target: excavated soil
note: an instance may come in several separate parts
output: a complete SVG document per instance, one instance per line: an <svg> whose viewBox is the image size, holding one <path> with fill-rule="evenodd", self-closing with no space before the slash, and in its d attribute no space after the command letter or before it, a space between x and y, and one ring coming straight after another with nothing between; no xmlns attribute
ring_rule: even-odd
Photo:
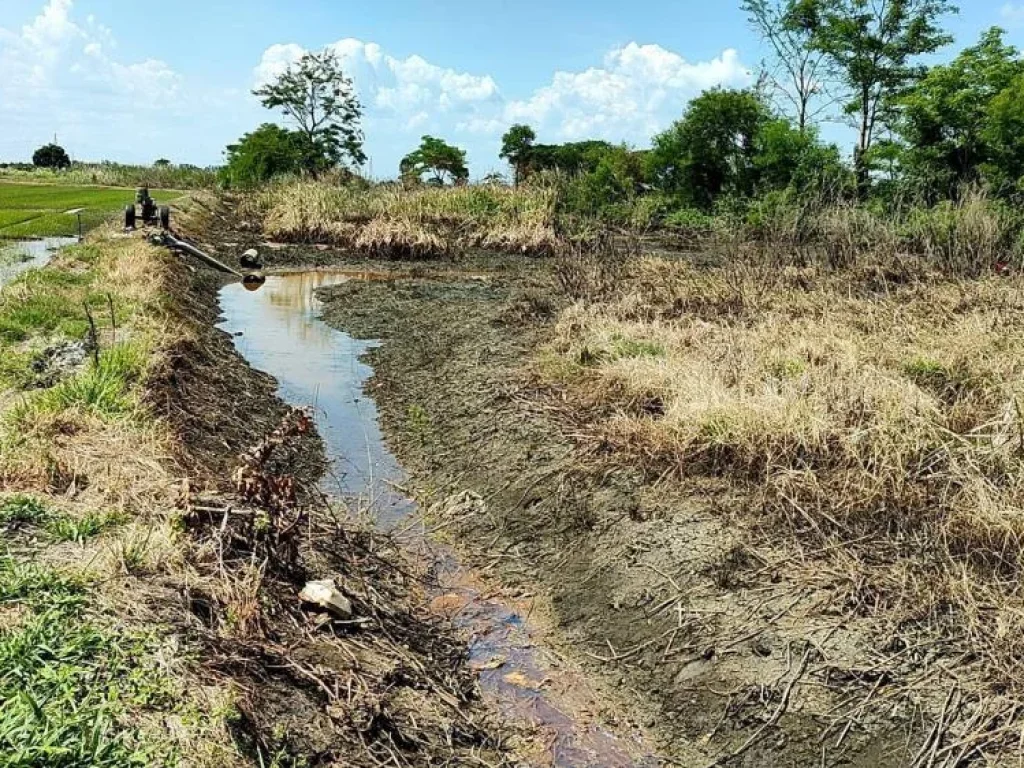
<svg viewBox="0 0 1024 768"><path fill-rule="evenodd" d="M253 765L352 766L509 765L508 730L484 707L465 643L449 624L428 610L431 575L389 537L359 525L341 509L327 506L314 487L325 465L323 446L307 415L287 407L275 394L275 380L254 370L236 352L229 336L215 328L220 277L193 265L179 264L169 291L172 314L184 326L180 341L165 353L165 365L153 378L148 399L178 437L177 462L185 476L181 497L185 583L164 583L161 593L176 596L154 609L180 635L208 677L227 684L237 692L237 717L232 721L236 742ZM331 578L352 607L351 616L332 615L297 598L307 581Z"/></svg>
<svg viewBox="0 0 1024 768"><path fill-rule="evenodd" d="M713 479L680 483L649 474L589 437L587 412L567 406L562 392L541 386L528 371L562 304L549 262L478 257L410 274L391 263L367 265L374 270L395 270L396 280L350 282L321 291L326 322L357 337L383 341L367 355L375 372L368 389L378 404L387 441L411 476L412 489L436 527L474 568L500 585L532 596L532 610L552 627L550 639L566 656L581 661L602 688L607 702L622 705L625 719L652 730L665 757L683 766L882 766L943 765L952 755L930 747L935 713L947 691L893 684L911 677L924 650L888 648L845 602L850 590L842 574L830 573L811 554L790 549L736 515L737 490ZM481 502L466 507L466 492Z"/></svg>

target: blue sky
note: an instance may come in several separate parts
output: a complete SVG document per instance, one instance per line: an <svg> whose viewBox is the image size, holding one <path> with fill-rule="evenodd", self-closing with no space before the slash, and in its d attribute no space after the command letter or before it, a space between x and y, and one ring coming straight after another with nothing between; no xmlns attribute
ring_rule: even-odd
<svg viewBox="0 0 1024 768"><path fill-rule="evenodd" d="M394 176L399 159L427 132L467 148L474 177L504 168L497 156L501 133L513 120L531 123L546 142L598 137L644 147L652 134L679 116L688 100L707 87L748 85L765 53L733 0L538 1L460 0L349 2L342 0L250 0L246 3L206 0L141 3L137 0L0 0L0 160L24 160L55 132L75 158L149 162L161 156L202 165L219 163L224 145L276 114L265 112L248 92L306 50L334 45L354 79L366 108L365 129L373 176ZM984 28L997 24L1009 29L1009 40L1024 47L1024 0L961 0L961 14L948 20L957 41L942 57L975 40ZM845 142L845 131L832 126L825 135Z"/></svg>

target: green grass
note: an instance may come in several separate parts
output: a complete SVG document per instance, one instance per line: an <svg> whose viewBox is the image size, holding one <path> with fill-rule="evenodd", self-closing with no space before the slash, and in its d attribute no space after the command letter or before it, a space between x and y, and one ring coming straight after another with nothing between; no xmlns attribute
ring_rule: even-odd
<svg viewBox="0 0 1024 768"><path fill-rule="evenodd" d="M105 627L86 612L87 585L49 569L4 556L0 558L0 615L8 618L0 623L0 768L84 768L88 767L125 768L172 764L172 756L152 746L127 723L131 713L171 703L174 692L166 676L152 660L156 640Z"/></svg>
<svg viewBox="0 0 1024 768"><path fill-rule="evenodd" d="M37 524L43 524L50 514L48 509L34 497L25 495L15 495L0 502L0 526L4 526L18 523Z"/></svg>
<svg viewBox="0 0 1024 768"><path fill-rule="evenodd" d="M78 216L66 211L82 209L82 231L88 231L109 218L118 216L125 206L134 202L135 190L131 188L18 183L0 181L0 239L25 239L43 237L72 236L78 234ZM153 190L153 197L161 204L168 203L182 196L183 192L176 190Z"/></svg>
<svg viewBox="0 0 1024 768"><path fill-rule="evenodd" d="M0 528L21 525L27 525L43 530L51 541L82 543L124 522L123 517L117 513L106 511L91 510L78 517L53 511L33 496L25 495L16 495L0 501Z"/></svg>

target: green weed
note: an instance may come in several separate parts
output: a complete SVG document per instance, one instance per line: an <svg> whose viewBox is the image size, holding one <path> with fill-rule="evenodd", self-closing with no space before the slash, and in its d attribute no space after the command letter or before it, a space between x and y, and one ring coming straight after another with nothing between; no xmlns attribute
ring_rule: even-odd
<svg viewBox="0 0 1024 768"><path fill-rule="evenodd" d="M63 515L52 518L45 526L47 534L55 541L81 543L100 534L123 521L123 516L110 512L91 511L80 517L74 517Z"/></svg>
<svg viewBox="0 0 1024 768"><path fill-rule="evenodd" d="M171 756L137 735L123 720L129 711L167 703L173 694L168 680L150 659L149 639L102 628L85 613L86 586L56 572L4 557L0 559L0 609L27 611L14 622L0 625L0 766L14 768L130 768L169 764Z"/></svg>
<svg viewBox="0 0 1024 768"><path fill-rule="evenodd" d="M25 495L15 495L0 502L0 525L5 526L18 523L41 524L48 517L49 513L46 507L34 497Z"/></svg>

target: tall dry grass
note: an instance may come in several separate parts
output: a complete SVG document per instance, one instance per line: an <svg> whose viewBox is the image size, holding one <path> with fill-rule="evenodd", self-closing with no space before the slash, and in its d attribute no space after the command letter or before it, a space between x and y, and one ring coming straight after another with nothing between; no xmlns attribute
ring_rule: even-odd
<svg viewBox="0 0 1024 768"><path fill-rule="evenodd" d="M29 166L14 166L0 167L0 179L16 181L73 185L93 185L125 187L147 186L154 189L198 190L216 188L218 181L217 170L208 168L201 168L191 165L145 166L127 165L110 162L96 163L74 163L71 168L63 170L40 169Z"/></svg>
<svg viewBox="0 0 1024 768"><path fill-rule="evenodd" d="M541 375L562 382L592 414L595 437L633 459L680 478L711 477L741 491L736 513L750 515L775 537L783 529L812 549L825 547L850 568L852 601L893 628L911 624L943 627L988 656L990 681L1024 690L1024 677L1017 663L1024 649L1024 421L1024 277L994 275L985 262L1006 255L993 237L948 249L970 225L988 233L986 215L967 207L955 238L921 225L918 244L893 243L889 250L864 250L838 268L827 249L800 255L762 246L724 253L717 267L696 267L692 262L648 257L633 262L612 297L578 302L562 314L552 343L539 362Z"/></svg>
<svg viewBox="0 0 1024 768"><path fill-rule="evenodd" d="M428 257L446 255L468 249L483 248L533 254L553 252L558 242L555 232L555 190L550 188L509 188L493 186L406 189L398 186L342 186L310 181L296 181L274 185L242 198L239 214L260 224L266 237L284 241L330 243L381 256Z"/></svg>

